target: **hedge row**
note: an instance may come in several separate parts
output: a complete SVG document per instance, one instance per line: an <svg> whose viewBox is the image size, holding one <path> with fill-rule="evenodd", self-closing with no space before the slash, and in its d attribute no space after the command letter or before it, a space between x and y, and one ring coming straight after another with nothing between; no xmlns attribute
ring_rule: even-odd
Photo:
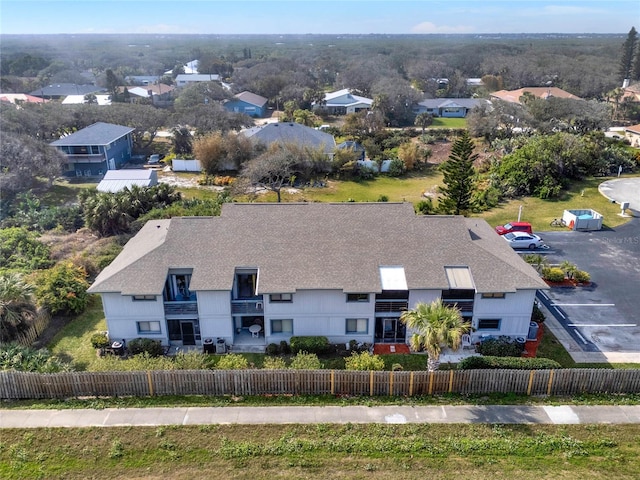
<svg viewBox="0 0 640 480"><path fill-rule="evenodd" d="M547 369L555 369L562 368L560 364L553 360L545 358L509 357L481 356L466 357L458 363L458 370L477 369L513 369L524 370Z"/></svg>

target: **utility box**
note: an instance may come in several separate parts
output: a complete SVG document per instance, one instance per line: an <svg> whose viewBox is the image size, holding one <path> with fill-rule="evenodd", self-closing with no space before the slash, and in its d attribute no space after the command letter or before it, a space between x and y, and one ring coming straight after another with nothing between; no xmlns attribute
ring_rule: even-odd
<svg viewBox="0 0 640 480"><path fill-rule="evenodd" d="M217 338L216 345L216 354L225 354L226 352L226 343L224 338Z"/></svg>
<svg viewBox="0 0 640 480"><path fill-rule="evenodd" d="M603 221L603 216L597 212L591 209L578 209L574 210L564 210L562 219L568 228L574 230L588 231L597 230L601 230Z"/></svg>

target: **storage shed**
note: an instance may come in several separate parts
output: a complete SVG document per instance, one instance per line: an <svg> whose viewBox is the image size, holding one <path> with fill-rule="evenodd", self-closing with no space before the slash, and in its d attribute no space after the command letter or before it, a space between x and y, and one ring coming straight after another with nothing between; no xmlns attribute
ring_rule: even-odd
<svg viewBox="0 0 640 480"><path fill-rule="evenodd" d="M563 216L562 218L569 229L576 230L599 230L602 228L603 216L597 212L591 209L577 209L575 210L564 210Z"/></svg>

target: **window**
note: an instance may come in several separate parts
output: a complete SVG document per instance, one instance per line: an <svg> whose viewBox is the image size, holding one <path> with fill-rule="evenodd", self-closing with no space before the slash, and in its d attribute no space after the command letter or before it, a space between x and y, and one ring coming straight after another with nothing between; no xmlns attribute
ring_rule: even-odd
<svg viewBox="0 0 640 480"><path fill-rule="evenodd" d="M292 294L290 293L284 293L282 294L271 294L270 297L270 302L275 303L279 303L292 302Z"/></svg>
<svg viewBox="0 0 640 480"><path fill-rule="evenodd" d="M481 298L501 298L501 299L505 298L505 293L503 292L491 292L487 293L482 293Z"/></svg>
<svg viewBox="0 0 640 480"><path fill-rule="evenodd" d="M480 319L478 323L478 330L499 330L500 328L500 319Z"/></svg>
<svg viewBox="0 0 640 480"><path fill-rule="evenodd" d="M369 294L363 293L349 293L351 294L347 294L347 302L369 302Z"/></svg>
<svg viewBox="0 0 640 480"><path fill-rule="evenodd" d="M293 319L272 319L271 322L271 334L293 334Z"/></svg>
<svg viewBox="0 0 640 480"><path fill-rule="evenodd" d="M132 296L133 301L156 301L156 296L154 295L133 295L133 298Z"/></svg>
<svg viewBox="0 0 640 480"><path fill-rule="evenodd" d="M346 332L347 334L351 333L356 334L364 334L368 333L368 319L364 318L347 318L346 321Z"/></svg>
<svg viewBox="0 0 640 480"><path fill-rule="evenodd" d="M138 321L137 324L138 333L144 334L142 333L152 334L161 333L160 321Z"/></svg>

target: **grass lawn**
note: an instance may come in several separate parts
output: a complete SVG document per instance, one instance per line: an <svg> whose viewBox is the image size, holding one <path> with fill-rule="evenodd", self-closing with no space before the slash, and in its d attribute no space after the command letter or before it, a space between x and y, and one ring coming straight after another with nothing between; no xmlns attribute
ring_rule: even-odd
<svg viewBox="0 0 640 480"><path fill-rule="evenodd" d="M466 118L453 118L435 117L431 126L427 129L425 133L429 134L428 130L431 128L466 128L467 125Z"/></svg>
<svg viewBox="0 0 640 480"><path fill-rule="evenodd" d="M531 222L534 230L543 231L552 230L559 227L551 227L550 222L555 218L561 218L565 209L593 209L604 216L603 228L608 227L612 228L627 222L628 218L619 217L620 205L612 203L599 193L597 185L613 177L597 177L578 182L574 182L569 190L564 192L559 199L547 200L530 197L507 201L498 207L479 215L493 226L500 225L517 220L519 207L523 206L522 211L521 221Z"/></svg>
<svg viewBox="0 0 640 480"><path fill-rule="evenodd" d="M223 425L62 429L19 429L3 430L0 452L0 477L5 479L48 478L82 479L91 478L161 478L184 479L199 478L260 479L267 478L396 479L427 478L438 479L471 478L478 480L499 478L538 479L600 478L637 479L640 425L437 425L332 425Z"/></svg>
<svg viewBox="0 0 640 480"><path fill-rule="evenodd" d="M72 362L76 370L82 371L86 369L91 362L96 359L96 352L90 343L90 339L93 334L97 332L107 330L103 312L101 298L97 295L91 295L88 308L81 314L65 326L53 339L48 346L51 352L65 360Z"/></svg>

